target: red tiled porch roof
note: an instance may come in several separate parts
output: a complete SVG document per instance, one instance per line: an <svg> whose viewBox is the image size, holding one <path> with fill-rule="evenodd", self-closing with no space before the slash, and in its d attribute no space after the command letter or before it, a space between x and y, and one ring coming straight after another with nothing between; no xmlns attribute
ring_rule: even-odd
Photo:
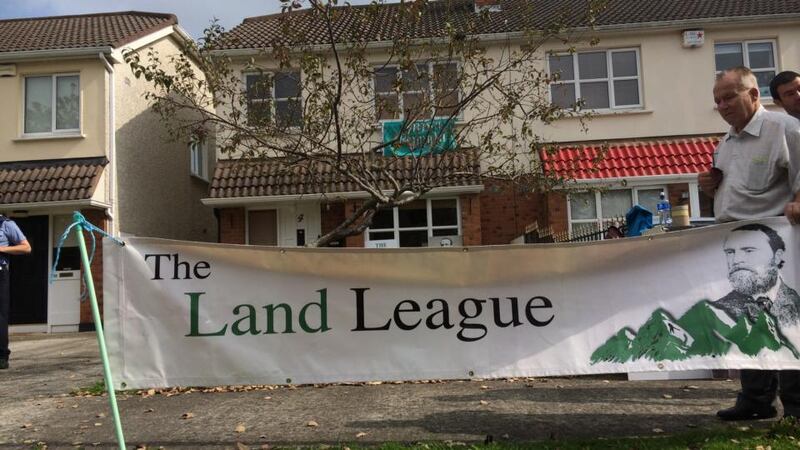
<svg viewBox="0 0 800 450"><path fill-rule="evenodd" d="M719 140L719 136L669 139L626 141L609 143L605 146L601 143L562 145L553 152L539 151L545 172L569 179L583 180L670 175L697 174L706 170L711 166L713 152Z"/></svg>

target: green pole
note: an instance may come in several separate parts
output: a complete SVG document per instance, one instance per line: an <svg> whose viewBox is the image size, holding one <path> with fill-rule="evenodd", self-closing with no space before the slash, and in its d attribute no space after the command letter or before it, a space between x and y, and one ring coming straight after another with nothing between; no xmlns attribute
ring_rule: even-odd
<svg viewBox="0 0 800 450"><path fill-rule="evenodd" d="M76 230L84 272L85 283L89 294L92 311L101 358L103 365L105 383L113 416L117 440L119 445L120 450L126 450L126 446L125 442L116 399L114 386L109 365L102 324L88 256L83 235L83 227L78 223Z"/></svg>

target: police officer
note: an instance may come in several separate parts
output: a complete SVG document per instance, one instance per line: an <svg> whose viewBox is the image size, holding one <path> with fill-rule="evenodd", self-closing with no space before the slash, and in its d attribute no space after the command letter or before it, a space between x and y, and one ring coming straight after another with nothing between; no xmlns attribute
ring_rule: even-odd
<svg viewBox="0 0 800 450"><path fill-rule="evenodd" d="M10 261L9 256L27 254L31 252L31 247L28 241L15 222L0 214L0 369L7 369L9 366L8 360L10 354L8 336L9 315L10 307L10 275L9 271Z"/></svg>

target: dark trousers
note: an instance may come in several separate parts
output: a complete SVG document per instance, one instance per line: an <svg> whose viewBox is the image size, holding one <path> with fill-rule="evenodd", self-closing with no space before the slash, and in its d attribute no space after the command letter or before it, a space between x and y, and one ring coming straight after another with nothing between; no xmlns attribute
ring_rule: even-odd
<svg viewBox="0 0 800 450"><path fill-rule="evenodd" d="M784 370L780 371L764 370L741 370L742 397L749 402L760 405L768 405L772 403L780 390L779 395L785 411L790 415L800 415L800 370Z"/></svg>
<svg viewBox="0 0 800 450"><path fill-rule="evenodd" d="M8 359L10 352L8 346L8 333L10 306L10 274L7 265L0 265L0 359Z"/></svg>

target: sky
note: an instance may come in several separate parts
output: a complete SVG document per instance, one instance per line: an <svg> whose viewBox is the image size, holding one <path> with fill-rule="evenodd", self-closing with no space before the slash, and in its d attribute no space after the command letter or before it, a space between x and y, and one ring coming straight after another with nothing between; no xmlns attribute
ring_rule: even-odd
<svg viewBox="0 0 800 450"><path fill-rule="evenodd" d="M113 1L103 0L0 0L0 19L95 13L100 12L123 11L131 10L170 13L177 15L180 26L195 38L199 38L212 19L216 18L225 29L229 29L240 23L242 18L280 12L281 2L277 0L117 0ZM349 0L353 4L369 4L369 0Z"/></svg>

